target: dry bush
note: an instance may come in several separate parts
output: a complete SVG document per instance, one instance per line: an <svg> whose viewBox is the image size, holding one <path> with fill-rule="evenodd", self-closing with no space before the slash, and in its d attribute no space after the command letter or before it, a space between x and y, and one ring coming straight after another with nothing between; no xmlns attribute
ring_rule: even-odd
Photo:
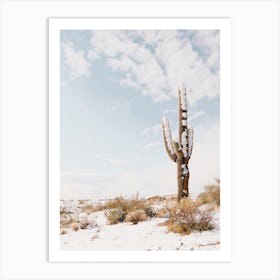
<svg viewBox="0 0 280 280"><path fill-rule="evenodd" d="M143 205L142 205L141 209L143 210L148 217L152 217L156 216L156 212L151 205L145 204Z"/></svg>
<svg viewBox="0 0 280 280"><path fill-rule="evenodd" d="M92 205L87 205L83 207L82 206L81 212L83 213L90 214L94 212L95 212L95 207Z"/></svg>
<svg viewBox="0 0 280 280"><path fill-rule="evenodd" d="M115 198L111 200L109 200L106 204L106 208L109 209L118 209L123 211L124 212L128 212L129 208L131 208L132 202L131 202L123 197L121 196Z"/></svg>
<svg viewBox="0 0 280 280"><path fill-rule="evenodd" d="M79 231L80 228L79 223L75 222L73 224L72 222L70 226L73 231Z"/></svg>
<svg viewBox="0 0 280 280"><path fill-rule="evenodd" d="M196 222L194 225L193 229L197 231L205 231L214 229L214 224L212 223L213 219L213 212L210 210L200 210L196 218Z"/></svg>
<svg viewBox="0 0 280 280"><path fill-rule="evenodd" d="M109 210L105 213L107 218L108 223L112 225L112 224L116 224L124 221L125 219L126 214L123 210L119 209L111 209Z"/></svg>
<svg viewBox="0 0 280 280"><path fill-rule="evenodd" d="M198 201L202 204L213 204L219 207L220 205L220 179L214 179L216 180L216 184L208 185L204 187L205 189L205 191L199 194L197 198L197 202Z"/></svg>
<svg viewBox="0 0 280 280"><path fill-rule="evenodd" d="M67 229L65 228L61 228L60 232L61 236L63 234L67 234Z"/></svg>
<svg viewBox="0 0 280 280"><path fill-rule="evenodd" d="M74 223L78 223L80 222L76 219L72 218L67 218L69 219L61 219L60 222L60 226L67 227L65 228L70 227L72 226L70 225Z"/></svg>
<svg viewBox="0 0 280 280"><path fill-rule="evenodd" d="M168 218L169 216L169 209L168 209L165 207L161 208L156 211L156 217L163 218Z"/></svg>
<svg viewBox="0 0 280 280"><path fill-rule="evenodd" d="M109 209L120 209L124 211L125 212L130 212L138 209L142 209L147 206L147 202L143 199L139 199L137 194L136 196L129 199L123 198L125 197L120 196L108 201L106 204L106 208Z"/></svg>
<svg viewBox="0 0 280 280"><path fill-rule="evenodd" d="M147 201L143 199L139 199L138 194L137 195L129 199L127 199L121 196L115 198L111 200L110 200L105 204L107 209L109 209L107 212L107 219L110 224L115 224L124 221L127 214L135 211L140 210L144 211L146 216L151 217L155 216L155 212L151 206Z"/></svg>
<svg viewBox="0 0 280 280"><path fill-rule="evenodd" d="M161 222L156 225L158 226L167 226L168 224L168 222L166 221L162 222Z"/></svg>
<svg viewBox="0 0 280 280"><path fill-rule="evenodd" d="M134 224L138 224L138 222L142 221L146 221L147 219L147 215L145 211L141 209L139 209L128 213L125 217L125 221L128 222L132 222Z"/></svg>
<svg viewBox="0 0 280 280"><path fill-rule="evenodd" d="M81 205L85 204L86 201L84 200L78 200L79 204Z"/></svg>
<svg viewBox="0 0 280 280"><path fill-rule="evenodd" d="M209 210L204 210L200 209L200 203L189 198L181 200L177 203L171 208L169 220L167 222L167 226L170 231L181 234L189 234L193 231L204 231L213 229L214 225L212 224L213 216L212 212Z"/></svg>
<svg viewBox="0 0 280 280"><path fill-rule="evenodd" d="M84 206L81 210L81 212L89 214L96 212L101 211L105 209L106 209L106 205L102 204L99 204L95 205L88 205Z"/></svg>
<svg viewBox="0 0 280 280"><path fill-rule="evenodd" d="M85 217L81 219L80 218L79 224L80 222L80 229L88 229L98 226L96 222L94 221L96 220L91 219L87 216Z"/></svg>
<svg viewBox="0 0 280 280"><path fill-rule="evenodd" d="M80 229L86 229L90 227L90 222L86 220L82 221L80 223Z"/></svg>
<svg viewBox="0 0 280 280"><path fill-rule="evenodd" d="M73 212L67 207L60 207L60 215L73 214Z"/></svg>
<svg viewBox="0 0 280 280"><path fill-rule="evenodd" d="M166 200L167 198L163 196L154 196L147 198L147 201L151 203L162 202Z"/></svg>
<svg viewBox="0 0 280 280"><path fill-rule="evenodd" d="M190 227L184 223L176 224L178 223L168 223L167 226L169 231L173 231L172 232L184 235L189 235L191 232L192 231Z"/></svg>
<svg viewBox="0 0 280 280"><path fill-rule="evenodd" d="M165 201L167 202L165 203L173 203L177 202L177 196L176 195L172 195L172 196L167 197Z"/></svg>

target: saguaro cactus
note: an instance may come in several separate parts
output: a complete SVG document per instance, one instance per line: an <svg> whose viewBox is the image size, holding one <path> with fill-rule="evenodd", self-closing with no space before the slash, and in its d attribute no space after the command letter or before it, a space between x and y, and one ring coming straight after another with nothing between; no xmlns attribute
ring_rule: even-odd
<svg viewBox="0 0 280 280"><path fill-rule="evenodd" d="M193 131L192 127L188 123L188 114L187 97L187 93L186 88L182 86L178 88L178 102L179 124L179 135L178 139L172 139L170 126L167 118L163 117L162 123L163 133L164 142L167 153L171 160L177 163L177 177L178 189L177 198L178 202L181 199L189 196L189 178L190 174L188 166L189 161L192 154L193 144Z"/></svg>

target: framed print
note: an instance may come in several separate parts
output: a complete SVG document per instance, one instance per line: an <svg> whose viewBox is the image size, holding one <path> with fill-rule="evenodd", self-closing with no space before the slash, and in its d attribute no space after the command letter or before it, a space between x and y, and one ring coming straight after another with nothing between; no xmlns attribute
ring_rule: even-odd
<svg viewBox="0 0 280 280"><path fill-rule="evenodd" d="M175 279L217 280L230 279L279 279L279 220L279 4L278 0L174 1L126 1L124 6L122 1L52 1L2 0L0 4L0 150L0 279L68 279ZM187 123L193 130L191 154L186 166L179 165L174 145L179 143L180 123L183 127L183 113L187 113ZM180 112L178 89L187 89L187 112ZM215 227L199 231L201 218L208 214ZM196 220L191 226L187 226L186 213L192 213ZM178 195L188 189L188 198L183 197L177 205ZM220 179L220 207L218 207L218 182L214 179ZM179 182L186 182L187 167L189 171L188 186ZM185 153L190 151L183 136ZM198 65L206 67L197 74ZM115 224L110 222L116 217L120 219Z"/></svg>
<svg viewBox="0 0 280 280"><path fill-rule="evenodd" d="M53 261L230 261L230 255L230 19L185 19L49 19L49 90L50 106L49 217L49 259Z"/></svg>

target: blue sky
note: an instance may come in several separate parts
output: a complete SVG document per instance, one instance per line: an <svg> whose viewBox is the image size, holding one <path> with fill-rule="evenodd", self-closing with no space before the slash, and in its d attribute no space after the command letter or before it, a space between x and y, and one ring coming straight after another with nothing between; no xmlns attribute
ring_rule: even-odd
<svg viewBox="0 0 280 280"><path fill-rule="evenodd" d="M194 130L194 146L193 155L190 161L190 193L194 196L203 189L204 185L213 182L214 177L219 177L219 32L214 30L206 31L178 31L174 30L164 31L118 31L66 30L61 32L61 198L72 199L106 198L121 195L129 196L138 192L143 196L170 194L176 193L176 166L168 157L164 148L161 129L161 118L166 115L171 122L172 134L176 137L178 120L177 109L177 88L180 83L184 83L189 91L188 99L190 106L189 118Z"/></svg>

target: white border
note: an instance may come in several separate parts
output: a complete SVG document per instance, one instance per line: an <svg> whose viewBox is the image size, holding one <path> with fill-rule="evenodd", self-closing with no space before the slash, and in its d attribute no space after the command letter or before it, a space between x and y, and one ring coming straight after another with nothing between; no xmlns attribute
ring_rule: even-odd
<svg viewBox="0 0 280 280"><path fill-rule="evenodd" d="M231 259L231 201L230 196L231 174L231 77L230 69L231 61L231 35L230 37L231 21L227 18L212 19L160 18L122 18L68 19L62 19L54 18L49 20L49 261L55 262L62 261L75 261L84 262L88 261L97 262L113 261L122 262L180 262L184 261L193 262L203 262L207 261L216 262L229 262ZM222 188L221 195L221 245L219 251L138 251L84 250L60 250L59 220L60 160L60 102L59 98L60 94L60 29L80 30L89 29L101 29L105 30L120 29L197 29L220 29L220 47L221 45L220 62L221 67L220 76L221 116L220 137L220 161L221 171L220 175L221 181L228 188Z"/></svg>

